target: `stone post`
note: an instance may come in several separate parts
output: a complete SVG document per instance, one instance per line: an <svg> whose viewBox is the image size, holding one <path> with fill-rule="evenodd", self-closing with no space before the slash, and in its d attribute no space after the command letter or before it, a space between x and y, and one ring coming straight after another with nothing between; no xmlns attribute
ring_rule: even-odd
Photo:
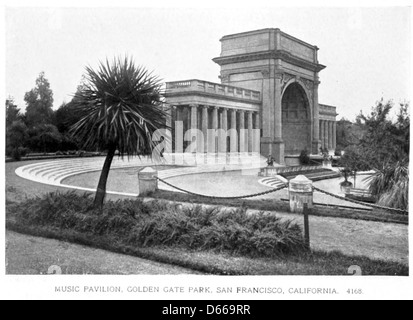
<svg viewBox="0 0 413 320"><path fill-rule="evenodd" d="M294 213L302 213L304 209L304 203L308 204L308 208L313 208L313 190L312 181L303 175L300 175L293 179L289 181L289 187L290 211Z"/></svg>
<svg viewBox="0 0 413 320"><path fill-rule="evenodd" d="M139 172L138 174L139 186L139 194L140 196L144 196L154 192L158 189L158 182L157 178L158 172L152 168L151 167L147 167Z"/></svg>

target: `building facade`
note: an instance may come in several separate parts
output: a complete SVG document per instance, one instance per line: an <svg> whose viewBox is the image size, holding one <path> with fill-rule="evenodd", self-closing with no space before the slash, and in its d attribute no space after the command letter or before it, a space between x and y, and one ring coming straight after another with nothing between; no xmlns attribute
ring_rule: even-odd
<svg viewBox="0 0 413 320"><path fill-rule="evenodd" d="M286 157L297 157L304 149L313 154L319 154L321 148L327 148L330 152L336 148L336 107L318 103L319 72L326 67L318 63L318 48L291 36L278 29L264 29L225 36L221 40L221 55L212 60L221 67L220 78L222 83L215 83L199 80L193 80L170 82L166 83L166 93L167 103L173 106L170 110L170 124L174 129L176 121L183 123L183 133L194 128L203 133L202 139L205 143L196 151L209 153L224 152L252 152L259 149L263 156L272 155L278 164L284 164ZM210 129L218 130L218 135L207 135Z"/></svg>

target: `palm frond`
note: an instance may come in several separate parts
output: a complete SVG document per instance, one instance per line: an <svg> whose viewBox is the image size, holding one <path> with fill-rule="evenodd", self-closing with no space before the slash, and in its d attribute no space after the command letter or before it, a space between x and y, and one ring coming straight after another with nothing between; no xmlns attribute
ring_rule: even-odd
<svg viewBox="0 0 413 320"><path fill-rule="evenodd" d="M115 59L111 62L100 62L98 69L94 70L90 67L86 67L86 77L85 86L75 94L74 110L81 116L79 121L72 126L71 133L83 142L83 147L105 149L108 144L115 144L121 154L134 155L151 154L156 145L152 139L154 132L159 129L166 128L166 113L163 107L163 100L164 94L160 79L141 66L136 67L132 59L127 57Z"/></svg>

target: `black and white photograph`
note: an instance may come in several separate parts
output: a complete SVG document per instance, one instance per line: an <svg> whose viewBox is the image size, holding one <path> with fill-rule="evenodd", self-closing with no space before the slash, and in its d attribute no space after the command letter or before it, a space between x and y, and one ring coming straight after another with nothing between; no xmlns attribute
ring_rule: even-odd
<svg viewBox="0 0 413 320"><path fill-rule="evenodd" d="M48 1L3 1L3 97L5 104L2 121L4 166L4 217L1 283L3 298L51 299L224 300L349 299L413 298L409 267L409 184L412 10L407 1L384 2L354 1L327 6L321 4L285 4L268 1L194 4L188 1L130 2L63 1L61 5ZM158 316L254 315L249 305L210 305L191 309L166 304Z"/></svg>

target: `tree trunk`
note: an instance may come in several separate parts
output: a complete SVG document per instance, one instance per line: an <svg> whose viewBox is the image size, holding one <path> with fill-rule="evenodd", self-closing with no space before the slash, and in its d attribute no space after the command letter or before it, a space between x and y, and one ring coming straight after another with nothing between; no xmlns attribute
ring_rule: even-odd
<svg viewBox="0 0 413 320"><path fill-rule="evenodd" d="M94 201L94 208L97 209L102 209L106 193L106 186L109 173L112 161L115 154L116 148L117 147L113 145L109 147L107 155L103 166L98 185Z"/></svg>

